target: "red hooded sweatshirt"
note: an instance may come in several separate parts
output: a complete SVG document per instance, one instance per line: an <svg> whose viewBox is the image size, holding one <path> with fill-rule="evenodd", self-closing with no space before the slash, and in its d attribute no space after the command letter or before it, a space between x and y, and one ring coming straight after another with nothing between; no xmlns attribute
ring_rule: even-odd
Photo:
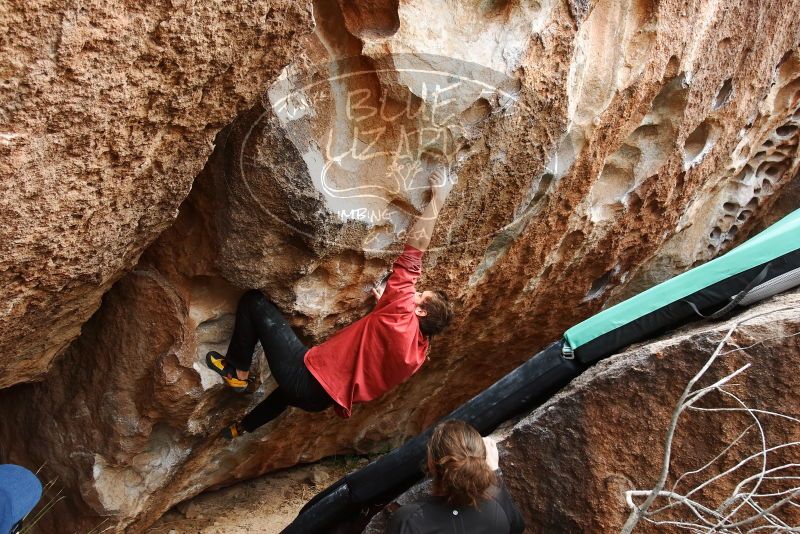
<svg viewBox="0 0 800 534"><path fill-rule="evenodd" d="M379 397L414 374L424 362L429 340L421 333L413 299L416 291L415 284L421 274L422 251L407 245L395 262L384 292L373 311L332 336L323 343L308 350L305 356L305 365L336 403L335 412L342 417L350 417L352 404L369 401Z"/></svg>

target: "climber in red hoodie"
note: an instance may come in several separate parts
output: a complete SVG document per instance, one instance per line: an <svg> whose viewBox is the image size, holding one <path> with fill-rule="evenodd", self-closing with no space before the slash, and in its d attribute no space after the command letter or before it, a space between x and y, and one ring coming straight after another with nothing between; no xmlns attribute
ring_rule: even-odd
<svg viewBox="0 0 800 534"><path fill-rule="evenodd" d="M439 211L454 183L444 168L439 166L431 175L431 200L408 232L405 248L395 262L384 291L373 289L377 302L373 311L332 336L323 343L308 349L297 337L281 313L260 291L250 290L241 297L237 309L234 331L226 356L210 351L206 357L207 366L222 376L225 382L236 391L245 391L255 345L260 341L278 388L241 420L226 427L222 434L230 440L246 432L251 432L275 418L291 405L312 412L322 411L333 405L337 415L350 417L352 404L376 399L414 374L425 361L430 339L447 327L452 317L451 305L443 291L417 291L415 284L421 274L423 252L427 249Z"/></svg>

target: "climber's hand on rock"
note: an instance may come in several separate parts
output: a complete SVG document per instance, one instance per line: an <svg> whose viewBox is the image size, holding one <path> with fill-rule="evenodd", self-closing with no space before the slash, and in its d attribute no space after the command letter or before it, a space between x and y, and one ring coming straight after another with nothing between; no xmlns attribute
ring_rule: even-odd
<svg viewBox="0 0 800 534"><path fill-rule="evenodd" d="M431 196L430 200L414 223L408 230L406 244L424 252L430 244L436 222L447 197L455 181L455 176L450 175L444 163L439 163L434 169L429 176Z"/></svg>
<svg viewBox="0 0 800 534"><path fill-rule="evenodd" d="M456 181L456 177L450 173L446 167L442 165L437 167L431 174L429 178L431 189L432 198L437 200L440 205L448 195Z"/></svg>
<svg viewBox="0 0 800 534"><path fill-rule="evenodd" d="M373 286L372 290L371 291L372 295L375 297L376 301L380 299L384 291L384 286Z"/></svg>
<svg viewBox="0 0 800 534"><path fill-rule="evenodd" d="M499 468L499 454L496 443L494 439L490 437L484 437L483 440L485 445L486 451L486 459L487 463L493 472Z"/></svg>

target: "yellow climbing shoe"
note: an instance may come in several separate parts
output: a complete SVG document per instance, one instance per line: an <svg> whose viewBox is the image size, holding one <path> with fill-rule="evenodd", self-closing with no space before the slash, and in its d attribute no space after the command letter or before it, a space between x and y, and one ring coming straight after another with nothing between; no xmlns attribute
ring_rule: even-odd
<svg viewBox="0 0 800 534"><path fill-rule="evenodd" d="M223 379L227 385L235 391L240 393L246 391L248 386L248 381L239 379L236 374L236 370L234 366L227 363L224 357L215 351L209 351L206 356L206 363L209 368L219 374Z"/></svg>
<svg viewBox="0 0 800 534"><path fill-rule="evenodd" d="M224 428L221 434L223 438L230 441L242 435L245 432L239 427L238 423L234 423Z"/></svg>

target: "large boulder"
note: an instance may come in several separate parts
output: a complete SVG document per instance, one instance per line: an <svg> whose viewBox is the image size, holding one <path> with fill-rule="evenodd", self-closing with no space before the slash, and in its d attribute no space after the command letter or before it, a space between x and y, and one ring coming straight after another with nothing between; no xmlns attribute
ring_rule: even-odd
<svg viewBox="0 0 800 534"><path fill-rule="evenodd" d="M214 147L215 135L238 114L251 106L264 86L292 58L300 37L312 29L310 6L289 0L251 2L210 0L199 4L184 1L120 2L7 2L0 15L3 45L0 60L3 82L0 86L0 209L4 218L0 230L0 334L0 387L43 378L53 361L78 334L112 284L133 267L142 251L174 221L179 207Z"/></svg>
<svg viewBox="0 0 800 534"><path fill-rule="evenodd" d="M800 292L795 291L743 312L725 322L696 325L626 351L597 363L546 403L497 435L504 479L524 516L529 533L568 532L620 532L631 511L625 492L653 490L662 470L666 440L672 416L689 381L702 369L726 333L736 323L753 316L736 329L720 355L694 387L696 392L748 364L749 368L724 385L725 394L715 390L680 415L671 445L671 457L664 489L690 496L698 504L714 510L732 495L737 484L762 470L761 450L777 447L766 455L766 470L796 463L800 431L800 399L797 394L800 378L795 371L800 363ZM656 524L652 521L680 521L701 524L687 506L677 506L640 520L633 532L686 532L668 524ZM799 487L795 479L765 480L756 493L776 493ZM774 514L791 526L800 523L800 514L789 504L775 509ZM364 534L382 533L390 512L383 512L374 517ZM396 500L400 504L412 502L428 489L421 483ZM762 427L766 447L762 447L759 428L743 406L755 411ZM763 497L754 501L766 508L783 497ZM733 518L742 520L755 513L748 505ZM796 468L789 467L766 476L791 476ZM669 504L667 497L660 497L650 509L655 510ZM632 501L641 505L646 497L635 493ZM747 529L768 525L764 520L748 525ZM750 483L739 493L746 493L756 486ZM733 467L755 454L738 469ZM743 501L740 497L728 511Z"/></svg>
<svg viewBox="0 0 800 534"><path fill-rule="evenodd" d="M152 198L131 193L158 221L127 234L116 227L118 219L57 232L66 252L94 262L99 257L127 258L94 282L72 286L64 273L14 260L28 271L9 287L23 289L43 276L66 285L54 287L55 298L77 298L82 307L65 315L7 302L13 314L0 340L13 346L39 346L22 365L39 369L84 327L40 384L23 384L1 391L0 439L9 460L49 470L66 493L52 516L64 528L89 529L102 522L112 530L140 532L171 506L202 491L331 454L383 451L402 442L512 369L567 328L627 292L665 278L727 250L790 205L787 184L797 183L800 30L790 10L757 2L700 2L690 8L679 2L586 3L342 2L314 2L314 33L300 37L310 24L305 8L274 5L260 17L236 17L235 39L245 39L251 30L268 41L267 67L259 71L262 98L236 100L242 112L214 138L215 148L201 173L214 134L235 110L205 129L200 145L168 144L163 151L180 169L198 174L175 222L137 259L139 253L175 215ZM307 343L316 343L370 309L369 288L385 275L407 227L426 202L427 175L434 161L445 157L459 180L441 214L421 285L448 290L457 306L451 330L433 341L430 359L415 377L378 401L355 407L351 420L291 410L263 429L229 446L214 439L223 424L240 416L275 386L262 364L256 395L235 398L203 364L205 350L226 348L237 298L245 288L261 288L282 308ZM70 217L74 195L66 195L47 217ZM107 285L135 262L135 267L106 293L101 308L84 324ZM18 246L13 254L43 255L55 261L60 257L33 246ZM38 209L42 196L16 200L15 209ZM168 187L150 178L140 186L163 195ZM83 161L102 161L106 152L88 149ZM15 219L12 228L32 228L32 216ZM116 239L132 239L124 257ZM86 255L66 242L88 242ZM197 122L212 116L195 107ZM141 168L125 159L131 177Z"/></svg>

